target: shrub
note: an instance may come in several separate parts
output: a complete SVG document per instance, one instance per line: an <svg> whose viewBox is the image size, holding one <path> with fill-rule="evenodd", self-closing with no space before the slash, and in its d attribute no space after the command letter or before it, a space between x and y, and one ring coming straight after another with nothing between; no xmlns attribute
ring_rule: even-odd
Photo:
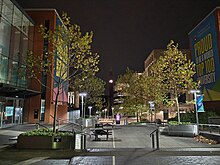
<svg viewBox="0 0 220 165"><path fill-rule="evenodd" d="M196 123L196 114L193 112L189 112L185 113L181 113L180 116L181 122L185 122ZM210 117L217 116L215 112L207 111L208 112L198 113L199 121L200 124L208 124L208 118ZM173 118L168 119L168 121L177 121L177 117Z"/></svg>
<svg viewBox="0 0 220 165"><path fill-rule="evenodd" d="M176 125L185 124L183 125L192 124L189 122L183 122L173 121L169 121L168 124L171 125Z"/></svg>
<svg viewBox="0 0 220 165"><path fill-rule="evenodd" d="M48 129L42 128L44 129L38 129L23 133L22 134L22 135L27 136L70 136L74 134L70 132L58 132L60 131L53 133L53 130L52 129Z"/></svg>

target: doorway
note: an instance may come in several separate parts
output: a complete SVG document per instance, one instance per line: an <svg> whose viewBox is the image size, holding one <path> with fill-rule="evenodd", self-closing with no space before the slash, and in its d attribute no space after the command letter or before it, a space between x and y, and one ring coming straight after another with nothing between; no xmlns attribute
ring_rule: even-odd
<svg viewBox="0 0 220 165"><path fill-rule="evenodd" d="M23 115L22 116L23 111L24 99L18 98L10 98L6 97L5 99L4 97L4 102L0 102L0 128L5 127L12 124L20 124L22 123L22 119Z"/></svg>

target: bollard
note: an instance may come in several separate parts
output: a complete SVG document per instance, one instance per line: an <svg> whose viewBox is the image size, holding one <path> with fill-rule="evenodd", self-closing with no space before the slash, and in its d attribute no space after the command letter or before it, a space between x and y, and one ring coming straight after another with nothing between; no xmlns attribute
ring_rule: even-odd
<svg viewBox="0 0 220 165"><path fill-rule="evenodd" d="M152 148L155 148L154 139L154 134L152 134Z"/></svg>
<svg viewBox="0 0 220 165"><path fill-rule="evenodd" d="M76 139L76 133L77 132L73 131L72 141L71 144L70 149L75 149Z"/></svg>
<svg viewBox="0 0 220 165"><path fill-rule="evenodd" d="M159 149L159 133L158 128L156 132L156 137L157 149Z"/></svg>
<svg viewBox="0 0 220 165"><path fill-rule="evenodd" d="M81 149L86 149L86 135L85 134L81 134Z"/></svg>

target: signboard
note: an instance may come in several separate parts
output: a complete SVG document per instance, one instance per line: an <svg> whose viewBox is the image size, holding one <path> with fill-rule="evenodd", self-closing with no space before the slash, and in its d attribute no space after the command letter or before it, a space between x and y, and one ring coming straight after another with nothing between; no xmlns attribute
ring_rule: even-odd
<svg viewBox="0 0 220 165"><path fill-rule="evenodd" d="M196 101L197 111L198 112L206 112L204 111L203 100L203 95L196 95L198 96Z"/></svg>
<svg viewBox="0 0 220 165"><path fill-rule="evenodd" d="M200 82L201 87L200 91L201 90L204 95L204 101L207 101L220 100L220 69L219 65L220 65L218 49L217 34L216 24L214 12L207 17L189 34L190 40L190 44L192 55L192 61L195 63L196 67L196 75L195 77L196 81Z"/></svg>
<svg viewBox="0 0 220 165"><path fill-rule="evenodd" d="M6 106L5 109L5 116L13 116L14 108L13 106Z"/></svg>
<svg viewBox="0 0 220 165"><path fill-rule="evenodd" d="M62 140L60 139L63 139L59 136L55 137L54 138L54 142L61 142Z"/></svg>
<svg viewBox="0 0 220 165"><path fill-rule="evenodd" d="M149 101L150 109L154 109L154 105L155 107L154 102L150 101Z"/></svg>

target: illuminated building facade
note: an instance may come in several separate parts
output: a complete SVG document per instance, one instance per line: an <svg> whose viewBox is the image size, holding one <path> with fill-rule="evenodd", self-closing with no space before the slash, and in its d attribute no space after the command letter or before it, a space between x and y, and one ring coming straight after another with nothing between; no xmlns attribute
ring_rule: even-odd
<svg viewBox="0 0 220 165"><path fill-rule="evenodd" d="M32 50L33 46L33 28L34 22L14 1L10 0L0 0L0 127L3 127L8 124L19 124L23 122L23 115L25 111L25 99L30 97L33 95L38 94L38 92L31 89L30 84L28 80L25 75L26 71L25 59L27 54L27 50Z"/></svg>
<svg viewBox="0 0 220 165"><path fill-rule="evenodd" d="M27 71L25 62L28 50L33 51L35 55L40 55L44 56L49 50L53 50L53 48L42 36L39 32L39 25L42 24L50 30L54 30L57 25L61 23L60 18L55 9L24 10L13 0L0 0L0 127L4 127L13 124L20 124L25 122L30 123L36 123L40 122L52 124L54 111L54 95L53 91L57 89L52 79L45 74L39 75L43 82L52 89L45 88L35 80L27 79ZM64 92L59 97L58 101L59 105L58 104L57 118L67 119L67 115L68 89L68 84L63 86ZM56 60L54 58L54 65L50 70L54 72L54 76L58 77L55 66Z"/></svg>

